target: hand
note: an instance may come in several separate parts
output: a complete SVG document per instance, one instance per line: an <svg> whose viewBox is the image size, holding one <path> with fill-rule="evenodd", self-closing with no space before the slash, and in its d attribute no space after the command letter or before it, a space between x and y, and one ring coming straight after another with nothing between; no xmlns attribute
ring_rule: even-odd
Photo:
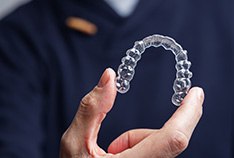
<svg viewBox="0 0 234 158"><path fill-rule="evenodd" d="M202 114L202 107L204 96L203 90L200 88L192 88L180 106L169 120L165 124L160 130L146 129L138 129L129 131L123 134L111 143L108 149L108 154L97 145L97 136L102 122L106 115L112 107L116 96L116 90L114 81L115 77L115 72L111 69L107 69L102 76L97 86L82 99L78 110L70 126L64 134L61 140L60 158L87 158L91 157L98 158L96 157L107 158L170 158L175 157L185 150L188 145L189 141L194 129L198 122Z"/></svg>

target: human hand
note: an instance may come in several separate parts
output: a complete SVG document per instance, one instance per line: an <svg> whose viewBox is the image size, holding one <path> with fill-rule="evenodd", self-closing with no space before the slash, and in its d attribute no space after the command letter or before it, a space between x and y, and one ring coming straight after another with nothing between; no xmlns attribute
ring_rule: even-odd
<svg viewBox="0 0 234 158"><path fill-rule="evenodd" d="M112 107L116 96L115 77L115 72L111 69L107 69L103 74L97 86L82 99L78 110L70 126L64 134L61 140L60 158L104 158L171 158L175 157L185 150L188 145L190 139L194 129L196 126L202 114L202 106L204 98L204 94L202 88L192 88L183 101L181 105L161 129L156 130L150 129L139 129L128 131L119 137L111 143L108 149L108 154L97 145L97 136L102 122L106 115Z"/></svg>

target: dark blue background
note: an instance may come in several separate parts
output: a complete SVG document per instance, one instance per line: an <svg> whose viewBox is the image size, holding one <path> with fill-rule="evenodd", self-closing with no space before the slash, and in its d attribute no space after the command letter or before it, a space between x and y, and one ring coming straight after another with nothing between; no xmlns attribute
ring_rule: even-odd
<svg viewBox="0 0 234 158"><path fill-rule="evenodd" d="M127 18L121 18L106 4L102 1L88 0L36 0L20 8L0 22L0 157L29 157L33 158L48 157L58 157L60 137L70 123L77 109L80 99L95 86L105 68L111 67L117 70L121 58L125 55L125 51L133 46L134 41L142 39L150 34L161 34L173 37L179 43L188 51L189 59L192 63L191 71L195 74L192 79L193 86L203 86L206 96L204 107L204 114L192 138L188 148L179 158L233 158L233 123L234 73L233 69L234 63L234 25L233 0L198 0L194 1L182 0L175 1L165 0L153 0L141 1L133 14ZM175 61L172 53L161 48L156 49L150 48L145 52L136 69L136 74L131 83L131 90L126 94L117 96L114 107L103 123L98 140L100 146L106 149L111 141L125 131L135 128L160 128L176 109L172 104L170 99L173 93L172 87L175 76ZM98 33L94 36L88 36L69 28L65 25L66 17L77 16L90 21L98 26Z"/></svg>

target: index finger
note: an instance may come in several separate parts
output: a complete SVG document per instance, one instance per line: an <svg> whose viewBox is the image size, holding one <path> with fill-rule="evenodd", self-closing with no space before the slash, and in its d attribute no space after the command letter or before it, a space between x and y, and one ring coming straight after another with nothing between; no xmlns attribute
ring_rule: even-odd
<svg viewBox="0 0 234 158"><path fill-rule="evenodd" d="M196 126L202 115L202 111L203 111L202 105L204 100L204 93L202 89L198 87L195 87L191 89L183 101L181 105L172 116L165 124L163 128L167 129L167 128L171 129L168 131L178 131L184 134L188 139L189 140Z"/></svg>

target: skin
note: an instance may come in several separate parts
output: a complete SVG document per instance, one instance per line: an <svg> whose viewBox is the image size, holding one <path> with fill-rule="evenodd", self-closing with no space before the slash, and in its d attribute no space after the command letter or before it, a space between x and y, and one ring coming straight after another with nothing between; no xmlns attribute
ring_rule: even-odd
<svg viewBox="0 0 234 158"><path fill-rule="evenodd" d="M106 152L97 145L97 137L101 124L105 117L112 107L116 96L115 77L115 72L110 68L105 70L97 86L82 99L78 110L70 126L63 135L61 139L60 158L172 158L177 156L187 148L192 134L196 126L202 115L202 106L204 98L204 93L201 88L195 87L191 89L183 101L181 105L164 125L161 129L137 129L128 131L124 133L116 139L109 145L108 152Z"/></svg>

